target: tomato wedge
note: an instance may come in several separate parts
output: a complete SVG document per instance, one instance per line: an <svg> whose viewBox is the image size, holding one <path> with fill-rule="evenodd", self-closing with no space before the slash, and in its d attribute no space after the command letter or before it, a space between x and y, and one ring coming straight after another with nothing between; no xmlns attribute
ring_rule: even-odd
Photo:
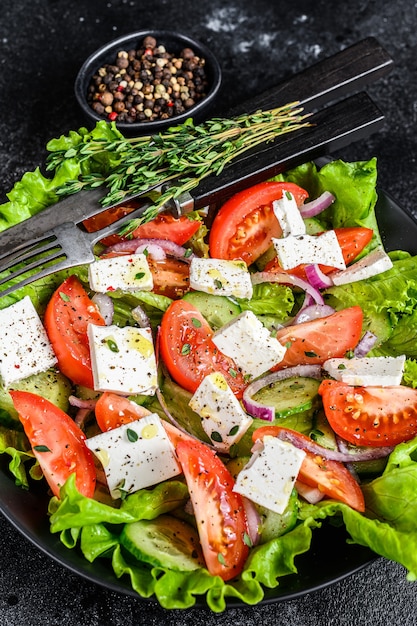
<svg viewBox="0 0 417 626"><path fill-rule="evenodd" d="M306 455L302 463L298 477L299 481L312 487L317 488L328 497L343 502L362 513L365 509L364 497L359 485L344 465L340 462L326 459L305 449ZM255 442L262 439L266 436L277 437L281 431L292 431L278 426L264 426L254 431L252 437ZM309 437L297 432L297 438L309 442Z"/></svg>
<svg viewBox="0 0 417 626"><path fill-rule="evenodd" d="M59 497L61 488L71 474L76 473L76 489L82 494L90 498L94 495L96 480L96 472L92 453L84 443L85 435L70 417L52 403L38 395L23 391L10 391L15 408L19 415L20 420L44 475L54 495Z"/></svg>
<svg viewBox="0 0 417 626"><path fill-rule="evenodd" d="M272 208L272 202L281 198L285 191L290 191L294 196L298 206L309 196L306 191L294 183L268 181L251 187L236 194L223 205L215 216L210 232L209 241L210 256L214 258L234 260L241 259L249 265L255 261L270 247L272 238L281 236L282 230Z"/></svg>
<svg viewBox="0 0 417 626"><path fill-rule="evenodd" d="M195 234L201 225L201 221L191 219L186 215L175 218L170 212L159 214L155 219L141 225L133 231L133 238L156 238L168 240L182 246Z"/></svg>
<svg viewBox="0 0 417 626"><path fill-rule="evenodd" d="M160 330L160 350L162 358L170 374L175 381L184 388L193 393L204 378L211 373L218 371L224 375L229 385L237 397L241 397L247 384L242 374L232 359L220 353L212 340L213 332L207 322L198 309L185 300L176 300L169 306L162 319Z"/></svg>
<svg viewBox="0 0 417 626"><path fill-rule="evenodd" d="M98 426L104 432L119 427L124 424L130 423L139 419L151 413L148 409L124 397L111 392L104 392L97 401L95 408L95 415ZM165 428L166 432L175 447L180 439L192 440L194 439L167 421L162 420L163 427Z"/></svg>
<svg viewBox="0 0 417 626"><path fill-rule="evenodd" d="M192 502L201 544L207 567L212 576L219 576L226 581L236 577L241 573L249 552L249 548L245 539L248 533L246 517L242 497L233 491L234 481L230 473L215 452L199 441L179 441L176 446L176 451L184 473Z"/></svg>
<svg viewBox="0 0 417 626"><path fill-rule="evenodd" d="M338 228L334 229L337 238L341 249L344 261L347 265L355 259L371 240L373 236L373 230L365 227L347 227L343 228ZM301 264L288 270L283 270L279 264L277 257L275 257L265 266L265 271L284 271L302 278L306 279L305 269L305 265ZM330 266L319 265L322 272L328 274L336 269Z"/></svg>
<svg viewBox="0 0 417 626"><path fill-rule="evenodd" d="M343 357L350 350L355 348L361 336L363 317L362 309L358 306L353 306L334 313L328 316L310 321L285 327L279 330L276 335L281 344L287 347L283 360L271 369L278 370L287 367L302 364L321 364L329 358Z"/></svg>
<svg viewBox="0 0 417 626"><path fill-rule="evenodd" d="M72 382L93 389L93 380L90 353L87 334L88 324L105 325L103 318L76 276L69 276L53 294L47 306L44 319L44 324L58 361L59 368L63 374L69 378Z"/></svg>
<svg viewBox="0 0 417 626"><path fill-rule="evenodd" d="M417 435L417 390L404 386L378 387L355 387L335 380L326 380L321 383L318 391L321 396L326 416L333 430L340 436L355 445L376 447L385 446L393 446L410 439Z"/></svg>

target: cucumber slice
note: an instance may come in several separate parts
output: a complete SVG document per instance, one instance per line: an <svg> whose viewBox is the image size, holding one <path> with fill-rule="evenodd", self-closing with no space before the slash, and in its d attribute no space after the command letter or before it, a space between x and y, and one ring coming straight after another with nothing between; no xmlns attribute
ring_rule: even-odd
<svg viewBox="0 0 417 626"><path fill-rule="evenodd" d="M321 382L313 378L299 377L293 377L278 381L261 389L254 395L254 399L261 403L275 408L275 418L281 418L309 410L314 411L318 405L318 388Z"/></svg>
<svg viewBox="0 0 417 626"><path fill-rule="evenodd" d="M313 422L313 429L310 434L311 438L315 441L320 445L328 449L337 450L337 445L336 438L335 434L328 421L323 411L321 410L316 412Z"/></svg>
<svg viewBox="0 0 417 626"><path fill-rule="evenodd" d="M306 218L304 221L306 229L306 233L309 235L315 235L324 231L325 229L319 220L313 217L314 218Z"/></svg>
<svg viewBox="0 0 417 626"><path fill-rule="evenodd" d="M189 302L198 309L207 321L213 330L217 330L236 317L241 313L241 307L226 296L214 295L198 291L185 293L183 299Z"/></svg>
<svg viewBox="0 0 417 626"><path fill-rule="evenodd" d="M178 571L191 571L205 566L197 531L183 520L167 515L162 515L153 520L142 520L125 525L120 536L121 545L138 560L156 566Z"/></svg>

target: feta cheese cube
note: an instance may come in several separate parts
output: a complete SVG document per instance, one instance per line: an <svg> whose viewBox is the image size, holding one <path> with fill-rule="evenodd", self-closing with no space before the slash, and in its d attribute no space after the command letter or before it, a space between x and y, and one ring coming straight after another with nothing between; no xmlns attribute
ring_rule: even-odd
<svg viewBox="0 0 417 626"><path fill-rule="evenodd" d="M286 349L276 338L272 337L270 333L252 311L245 311L215 332L212 339L215 344L222 353L232 358L241 369L244 374L256 378L264 373L283 359Z"/></svg>
<svg viewBox="0 0 417 626"><path fill-rule="evenodd" d="M305 224L294 197L290 192L284 192L281 198L272 203L272 207L275 215L282 229L282 236L286 237L291 235L296 236L306 234L306 229Z"/></svg>
<svg viewBox="0 0 417 626"><path fill-rule="evenodd" d="M151 486L181 474L182 470L176 458L174 448L157 414L150 415L87 439L85 443L101 462L104 470L111 495L114 499L121 497L122 493L131 493L143 488Z"/></svg>
<svg viewBox="0 0 417 626"><path fill-rule="evenodd" d="M247 266L243 261L232 261L226 260L194 257L191 261L190 266L190 287L195 290L202 291L206 293L219 295L232 296L244 299L249 299L252 297L253 289Z"/></svg>
<svg viewBox="0 0 417 626"><path fill-rule="evenodd" d="M400 385L402 380L403 372L405 361L405 355L396 357L391 357L387 356L379 357L368 357L347 359L345 358L331 358L324 362L323 367L333 379L355 386L387 386Z"/></svg>
<svg viewBox="0 0 417 626"><path fill-rule="evenodd" d="M153 287L153 281L152 274L149 267L146 255L142 253L138 253L109 258L98 259L89 265L88 271L90 288L95 291L101 293L118 290L127 291L150 291Z"/></svg>
<svg viewBox="0 0 417 626"><path fill-rule="evenodd" d="M240 440L253 421L251 417L247 415L221 373L215 372L205 377L202 381L189 402L190 408L202 417L202 427L215 446L220 451L228 451L231 445Z"/></svg>
<svg viewBox="0 0 417 626"><path fill-rule="evenodd" d="M383 249L375 249L367 255L344 270L343 271L333 272L330 277L335 285L341 285L366 279L384 272L394 267L390 258Z"/></svg>
<svg viewBox="0 0 417 626"><path fill-rule="evenodd" d="M250 461L239 473L233 490L238 493L256 503L280 514L283 513L288 504L290 496L306 453L291 444L274 437L264 437L263 448L253 454Z"/></svg>
<svg viewBox="0 0 417 626"><path fill-rule="evenodd" d="M345 269L346 266L341 249L334 230L330 230L318 235L306 235L290 236L282 238L273 238L272 241L278 257L279 262L283 269L290 269L300 264L320 264L334 267L338 269Z"/></svg>
<svg viewBox="0 0 417 626"><path fill-rule="evenodd" d="M89 323L88 330L94 385L94 389L98 391L109 391L129 395L138 394L153 395L157 387L157 369L151 329L147 328L126 327L120 328L114 325L106 326L99 326Z"/></svg>
<svg viewBox="0 0 417 626"><path fill-rule="evenodd" d="M0 376L5 387L30 376L47 370L58 362L40 318L29 296L25 296L23 299L0 311L1 344L0 353Z"/></svg>

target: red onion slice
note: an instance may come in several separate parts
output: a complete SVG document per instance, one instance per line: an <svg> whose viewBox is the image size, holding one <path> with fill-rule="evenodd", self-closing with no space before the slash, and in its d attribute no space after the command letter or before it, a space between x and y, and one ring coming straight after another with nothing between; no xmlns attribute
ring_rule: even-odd
<svg viewBox="0 0 417 626"><path fill-rule="evenodd" d="M326 317L334 313L335 311L331 306L327 305L314 304L306 307L302 307L293 320L292 324L297 324L306 322L321 318Z"/></svg>
<svg viewBox="0 0 417 626"><path fill-rule="evenodd" d="M295 483L295 487L297 491L305 500L311 504L316 504L324 498L325 494L316 487L309 486L302 482L297 480Z"/></svg>
<svg viewBox="0 0 417 626"><path fill-rule="evenodd" d="M245 390L243 394L242 401L245 409L251 416L268 421L273 421L275 417L275 408L260 403L252 398L259 390L280 380L293 377L300 377L321 378L322 370L320 365L299 365L274 372L266 376L251 383Z"/></svg>
<svg viewBox="0 0 417 626"><path fill-rule="evenodd" d="M132 309L131 313L133 318L141 328L147 328L151 326L150 320L147 314L143 308L139 305Z"/></svg>
<svg viewBox="0 0 417 626"><path fill-rule="evenodd" d="M299 209L301 214L303 218L308 218L313 217L319 214L330 206L335 200L335 196L329 192L325 191L317 198L300 206Z"/></svg>
<svg viewBox="0 0 417 626"><path fill-rule="evenodd" d="M282 272L257 272L251 275L252 284L256 285L265 282L272 282L290 285L297 287L305 291L312 296L315 302L319 304L324 304L323 298L319 291L308 282L293 275Z"/></svg>
<svg viewBox="0 0 417 626"><path fill-rule="evenodd" d="M69 400L70 405L81 409L86 409L92 411L94 410L97 402L97 399L83 399L76 397L78 396L70 395L68 400Z"/></svg>
<svg viewBox="0 0 417 626"><path fill-rule="evenodd" d="M366 331L365 333L358 343L354 351L354 356L360 358L365 357L374 346L378 338L370 331Z"/></svg>
<svg viewBox="0 0 417 626"><path fill-rule="evenodd" d="M136 252L139 248L143 251L147 247L149 251L149 246L157 246L167 254L185 262L189 263L191 259L195 256L190 250L168 240L153 238L147 239L132 239L120 242L108 247L103 254L114 253L119 253L123 254Z"/></svg>
<svg viewBox="0 0 417 626"><path fill-rule="evenodd" d="M248 534L252 544L254 546L258 544L260 539L260 533L261 519L258 511L254 503L246 497L242 496L243 505L245 510L247 525Z"/></svg>
<svg viewBox="0 0 417 626"><path fill-rule="evenodd" d="M166 259L166 252L162 247L157 244L152 242L153 243L143 243L136 248L135 254L144 253L156 261L161 261Z"/></svg>
<svg viewBox="0 0 417 626"><path fill-rule="evenodd" d="M310 264L305 266L305 271L307 278L309 282L314 288L319 289L324 289L333 286L333 280L321 270L318 264Z"/></svg>
<svg viewBox="0 0 417 626"><path fill-rule="evenodd" d="M107 294L101 293L97 293L91 298L98 308L100 313L103 318L106 325L107 326L111 325L113 320L114 311L114 307L113 300Z"/></svg>
<svg viewBox="0 0 417 626"><path fill-rule="evenodd" d="M296 431L288 430L283 430L278 434L278 438L291 444L298 448L303 449L316 455L321 456L329 460L333 460L345 463L350 463L356 461L367 461L387 457L392 451L394 447L366 448L360 448L351 452L346 452L325 448L311 440L307 441L305 437L299 436Z"/></svg>

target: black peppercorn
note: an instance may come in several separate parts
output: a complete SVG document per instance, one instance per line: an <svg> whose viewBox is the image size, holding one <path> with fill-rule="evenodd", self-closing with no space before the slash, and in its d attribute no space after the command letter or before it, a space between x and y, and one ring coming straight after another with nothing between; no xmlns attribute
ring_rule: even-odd
<svg viewBox="0 0 417 626"><path fill-rule="evenodd" d="M113 63L102 66L93 76L87 89L87 100L92 109L100 116L118 122L131 123L137 121L150 121L158 119L167 119L180 114L191 108L199 101L206 97L209 84L205 68L205 59L197 56L191 48L184 48L178 56L167 51L164 46L158 44L154 37L147 36L138 49L119 50Z"/></svg>

